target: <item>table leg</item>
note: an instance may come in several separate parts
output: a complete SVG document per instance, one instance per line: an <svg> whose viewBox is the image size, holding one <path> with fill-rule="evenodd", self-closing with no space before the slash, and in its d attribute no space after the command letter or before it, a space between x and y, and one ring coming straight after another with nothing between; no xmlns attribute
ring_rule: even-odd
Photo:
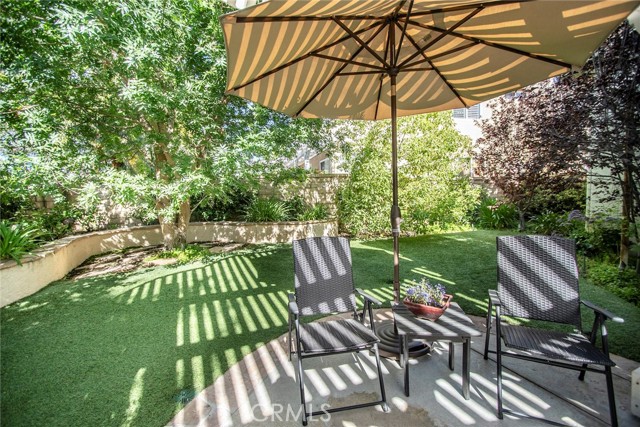
<svg viewBox="0 0 640 427"><path fill-rule="evenodd" d="M398 339L398 362L401 369L403 369L405 365L406 361L404 357L404 342L403 335L396 334Z"/></svg>
<svg viewBox="0 0 640 427"><path fill-rule="evenodd" d="M462 385L463 389L463 397L467 400L469 400L470 373L470 338L466 338L463 342L463 365L462 369L463 373Z"/></svg>
<svg viewBox="0 0 640 427"><path fill-rule="evenodd" d="M404 366L405 371L404 372L405 394L407 397L410 395L409 378L409 372L408 351L408 343L409 339L407 334L402 335L402 350L403 354Z"/></svg>
<svg viewBox="0 0 640 427"><path fill-rule="evenodd" d="M450 370L454 370L454 363L455 349L454 344L451 340L449 343L449 368Z"/></svg>

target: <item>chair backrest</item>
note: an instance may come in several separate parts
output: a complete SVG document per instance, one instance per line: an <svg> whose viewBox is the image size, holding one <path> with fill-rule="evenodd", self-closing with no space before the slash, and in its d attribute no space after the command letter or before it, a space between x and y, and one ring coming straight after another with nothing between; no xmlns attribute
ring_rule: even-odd
<svg viewBox="0 0 640 427"><path fill-rule="evenodd" d="M575 241L557 236L536 236L519 235L497 237L498 291L502 305L502 313L511 316L569 324L581 328L579 287L575 245Z"/></svg>
<svg viewBox="0 0 640 427"><path fill-rule="evenodd" d="M295 279L295 296L301 315L309 315L348 312L356 310L352 272L352 265L350 248L348 239L343 237L312 237L310 238L293 241L293 252Z"/></svg>

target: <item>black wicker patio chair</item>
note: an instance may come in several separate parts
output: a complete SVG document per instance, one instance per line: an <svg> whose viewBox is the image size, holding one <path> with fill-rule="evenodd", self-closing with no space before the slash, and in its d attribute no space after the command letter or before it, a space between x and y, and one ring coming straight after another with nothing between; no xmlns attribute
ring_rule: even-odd
<svg viewBox="0 0 640 427"><path fill-rule="evenodd" d="M295 294L289 294L289 353L297 353L298 379L303 416L302 425L307 425L308 417L350 409L379 405L386 411L388 411L378 347L379 340L374 331L372 304L381 304L376 299L355 288L352 279L352 266L349 240L342 237L313 237L293 242L293 252L295 279ZM301 361L307 358L372 349L376 360L381 398L373 402L308 412L305 399L304 372ZM352 312L354 318L311 322L303 322L304 317L339 313ZM361 314L357 312L355 293L364 298L364 308ZM292 345L292 329L295 330L295 351ZM369 327L365 326L365 313L369 315Z"/></svg>
<svg viewBox="0 0 640 427"><path fill-rule="evenodd" d="M610 319L616 322L624 322L621 318L588 302L580 300L575 245L573 240L552 236L519 236L497 237L498 290L489 290L489 304L484 359L488 359L488 353L497 354L497 416L502 420L504 412L516 413L502 407L502 357L511 357L580 371L579 379L583 381L586 371L604 374L606 378L611 425L618 426L611 368L616 364L609 358L607 330L604 321ZM570 325L576 328L576 333L566 333L521 326L508 325L501 322L501 316L540 320ZM595 320L588 338L581 333L581 303L595 312ZM495 325L496 351L488 350L493 308L495 311ZM601 347L595 346L599 334Z"/></svg>

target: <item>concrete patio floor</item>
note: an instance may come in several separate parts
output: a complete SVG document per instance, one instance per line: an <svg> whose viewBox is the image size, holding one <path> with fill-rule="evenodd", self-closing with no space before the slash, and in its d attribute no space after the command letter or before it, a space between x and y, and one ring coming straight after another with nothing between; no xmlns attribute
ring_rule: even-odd
<svg viewBox="0 0 640 427"><path fill-rule="evenodd" d="M496 418L496 363L492 360L485 361L482 356L484 336L472 341L470 400L465 400L462 395L461 359L462 353L461 344L456 344L455 368L452 372L448 366L448 343L435 343L430 354L411 360L411 395L406 397L403 390L403 371L394 359L382 358L384 379L390 412L386 413L378 406L317 416L309 422L309 426L439 426L533 426L544 425L540 420L506 415L502 421ZM289 362L285 335L262 347L246 357L191 401L168 425L177 427L196 426L301 426L298 384L296 380L296 358ZM588 373L584 382L577 380L577 372L508 358L504 362L504 406L514 411L572 426L609 426L608 405L604 375ZM308 359L304 363L308 396L307 403L313 405L314 410L376 400L379 391L374 358L368 351L356 356L350 354ZM617 365L614 369L614 382L619 424L623 426L640 426L640 419L631 414L631 372L640 364L614 356ZM376 311L376 322L392 318L389 310ZM484 319L471 317L479 330L484 331Z"/></svg>

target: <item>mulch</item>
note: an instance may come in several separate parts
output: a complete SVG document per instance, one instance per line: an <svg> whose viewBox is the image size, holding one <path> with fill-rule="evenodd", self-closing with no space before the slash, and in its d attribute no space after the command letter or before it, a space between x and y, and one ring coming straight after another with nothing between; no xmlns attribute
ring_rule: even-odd
<svg viewBox="0 0 640 427"><path fill-rule="evenodd" d="M175 258L162 258L151 260L146 259L164 250L162 245L131 248L125 250L92 256L65 276L65 279L75 280L94 277L106 274L119 274L134 271L138 269L157 266L174 264L179 261ZM208 249L213 254L227 252L239 249L245 246L244 244L215 242L197 244Z"/></svg>

